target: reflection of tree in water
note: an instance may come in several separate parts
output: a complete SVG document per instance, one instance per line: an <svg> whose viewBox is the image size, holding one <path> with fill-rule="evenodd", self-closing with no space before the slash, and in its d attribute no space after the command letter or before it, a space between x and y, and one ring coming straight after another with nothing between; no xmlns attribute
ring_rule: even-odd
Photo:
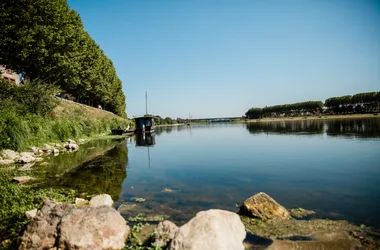
<svg viewBox="0 0 380 250"><path fill-rule="evenodd" d="M117 145L103 155L95 158L85 163L76 169L65 174L60 178L59 183L62 186L71 188L76 190L80 193L95 194L102 194L106 193L112 196L114 200L118 199L122 189L122 184L126 176L126 166L128 162L128 149L122 145Z"/></svg>
<svg viewBox="0 0 380 250"><path fill-rule="evenodd" d="M251 123L247 124L246 128L251 134L262 133L275 133L279 134L298 133L321 134L323 133L323 121L315 120L302 120L298 121L291 121L269 122L263 122Z"/></svg>
<svg viewBox="0 0 380 250"><path fill-rule="evenodd" d="M332 136L348 136L366 138L380 137L380 119L374 118L368 119L348 119L334 120L330 120L326 122L327 128L327 132L326 130L327 135Z"/></svg>

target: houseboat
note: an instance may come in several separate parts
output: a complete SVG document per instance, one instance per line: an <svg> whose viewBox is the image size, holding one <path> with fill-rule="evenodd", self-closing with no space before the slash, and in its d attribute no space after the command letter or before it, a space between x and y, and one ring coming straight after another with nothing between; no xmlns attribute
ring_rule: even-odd
<svg viewBox="0 0 380 250"><path fill-rule="evenodd" d="M144 115L146 116L135 118L135 133L153 133L154 131L154 121L153 117L149 115Z"/></svg>

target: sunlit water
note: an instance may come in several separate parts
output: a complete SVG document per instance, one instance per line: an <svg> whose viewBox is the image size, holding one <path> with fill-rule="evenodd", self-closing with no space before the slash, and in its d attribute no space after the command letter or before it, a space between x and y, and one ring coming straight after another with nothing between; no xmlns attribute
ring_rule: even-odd
<svg viewBox="0 0 380 250"><path fill-rule="evenodd" d="M108 142L91 143L83 147L87 150L101 148L106 152L103 156L88 157L87 162L76 162L77 166L71 168L66 163L66 174L56 182L60 185L72 187L86 193L110 193L116 201L115 205L117 209L122 203L128 204L137 203L131 210L123 211L124 216L134 215L141 212L147 215L159 215L182 224L199 211L211 208L217 208L237 211L237 203L241 204L247 198L260 191L265 192L287 208L301 207L317 211L317 218L347 219L353 222L380 227L380 118L356 120L308 120L289 122L277 122L242 124L214 124L161 128L157 128L153 137L137 138ZM53 174L62 164L56 159L52 159L49 171ZM69 158L74 156L62 155L61 162ZM133 198L145 198L143 202L135 202ZM82 158L92 154L85 151ZM137 146L148 142L151 146Z"/></svg>

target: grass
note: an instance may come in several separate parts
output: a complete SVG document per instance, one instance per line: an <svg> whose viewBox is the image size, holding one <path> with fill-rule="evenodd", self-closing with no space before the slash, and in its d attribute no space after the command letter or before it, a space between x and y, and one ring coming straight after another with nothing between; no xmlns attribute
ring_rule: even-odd
<svg viewBox="0 0 380 250"><path fill-rule="evenodd" d="M26 211L36 208L40 208L43 200L47 198L51 198L58 202L73 202L75 198L75 192L70 189L61 189L41 188L36 185L31 185L23 186L11 182L12 177L22 175L16 171L12 171L3 169L0 169L0 191L1 195L0 206L0 249L17 249L17 239L24 229L29 221L25 215Z"/></svg>
<svg viewBox="0 0 380 250"><path fill-rule="evenodd" d="M100 110L90 107L71 102L60 100L56 100L57 106L45 116L31 113L20 114L18 110L9 105L0 107L0 148L7 148L19 151L24 150L32 146L39 146L48 143L63 142L68 139L91 138L104 134L108 135L111 130L120 126L124 128L131 122L128 119L120 117L109 112Z"/></svg>

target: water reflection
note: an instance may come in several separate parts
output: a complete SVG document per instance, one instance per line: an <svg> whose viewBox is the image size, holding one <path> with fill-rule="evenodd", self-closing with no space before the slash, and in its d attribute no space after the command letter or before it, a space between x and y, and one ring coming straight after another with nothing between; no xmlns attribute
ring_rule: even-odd
<svg viewBox="0 0 380 250"><path fill-rule="evenodd" d="M90 195L102 194L106 193L110 195L114 200L118 199L122 189L122 184L127 175L126 170L126 166L128 163L128 148L122 143L120 143L103 154L93 158L90 160L84 163L79 167L72 169L64 174L60 177L51 179L50 186L54 185L55 186L71 188L75 190L80 194L82 193Z"/></svg>
<svg viewBox="0 0 380 250"><path fill-rule="evenodd" d="M271 134L326 134L329 136L343 136L348 137L371 138L380 138L380 119L376 118L368 118L366 119L348 119L326 120L307 120L271 122L262 122L248 123L245 128L252 134L266 133Z"/></svg>
<svg viewBox="0 0 380 250"><path fill-rule="evenodd" d="M149 146L153 146L155 143L155 135L153 134L146 133L142 133L140 134L136 134L135 137L136 142L136 146L142 146L140 147Z"/></svg>

